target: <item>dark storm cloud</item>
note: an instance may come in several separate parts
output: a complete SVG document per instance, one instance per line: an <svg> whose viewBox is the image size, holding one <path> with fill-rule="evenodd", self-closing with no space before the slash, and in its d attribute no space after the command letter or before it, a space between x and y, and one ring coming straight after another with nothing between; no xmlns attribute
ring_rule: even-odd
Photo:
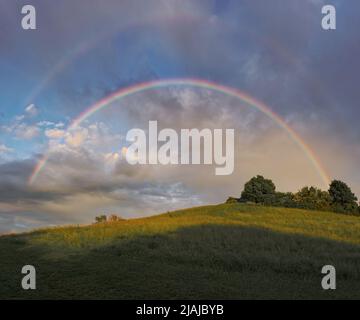
<svg viewBox="0 0 360 320"><path fill-rule="evenodd" d="M325 1L304 1L298 0L285 2L280 0L270 1L258 0L260 1L232 1L228 12L224 14L228 20L237 21L240 30L243 23L260 41L249 43L250 53L258 52L259 56L257 69L259 74L251 81L243 82L245 88L259 96L276 110L284 115L299 114L305 122L309 120L311 116L318 115L318 129L335 130L337 136L346 139L350 138L354 143L356 138L360 137L359 126L352 126L355 118L359 116L360 109L358 105L360 91L356 89L359 77L360 63L358 58L360 51L360 42L356 40L360 24L360 4L356 1L326 1L326 4L334 4L337 9L337 30L329 32L322 30L320 23L322 16L320 10ZM262 40L264 45L259 45Z"/></svg>
<svg viewBox="0 0 360 320"><path fill-rule="evenodd" d="M26 184L36 162L33 160L28 160L9 162L0 164L0 202L13 203L35 203L39 201L47 201L60 198L63 194L48 192L40 192L32 189Z"/></svg>

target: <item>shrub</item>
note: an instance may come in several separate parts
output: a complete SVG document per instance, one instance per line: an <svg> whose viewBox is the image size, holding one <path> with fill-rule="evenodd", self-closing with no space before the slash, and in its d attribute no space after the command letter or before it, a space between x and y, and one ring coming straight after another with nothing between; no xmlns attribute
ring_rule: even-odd
<svg viewBox="0 0 360 320"><path fill-rule="evenodd" d="M229 203L227 204L234 203L238 203L239 201L239 199L237 198L232 197L228 197L228 198L225 203Z"/></svg>
<svg viewBox="0 0 360 320"><path fill-rule="evenodd" d="M274 197L274 205L276 206L293 208L296 207L296 204L294 200L294 194L290 192L282 193L284 192L276 192L275 196Z"/></svg>
<svg viewBox="0 0 360 320"><path fill-rule="evenodd" d="M110 216L108 220L110 222L115 222L119 221L124 220L124 219L114 214L110 215Z"/></svg>
<svg viewBox="0 0 360 320"><path fill-rule="evenodd" d="M97 223L106 222L107 220L107 219L106 215L102 215L95 217L96 224Z"/></svg>
<svg viewBox="0 0 360 320"><path fill-rule="evenodd" d="M327 191L323 191L315 187L304 187L294 195L295 206L299 208L314 210L320 210L327 211L331 210L331 197Z"/></svg>

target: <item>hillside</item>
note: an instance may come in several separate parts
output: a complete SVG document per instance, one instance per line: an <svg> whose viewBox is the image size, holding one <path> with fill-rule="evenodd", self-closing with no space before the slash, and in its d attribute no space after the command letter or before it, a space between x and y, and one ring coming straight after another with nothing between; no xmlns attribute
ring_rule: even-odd
<svg viewBox="0 0 360 320"><path fill-rule="evenodd" d="M193 208L141 219L137 219L79 227L75 226L40 230L32 233L0 237L0 298L90 299L94 298L119 299L180 299L305 298L360 298L360 218L332 213L236 204L217 205ZM324 292L321 287L321 267L327 264L335 265L337 272L337 290ZM27 264L35 265L37 272L37 290L25 291L21 289L21 267Z"/></svg>

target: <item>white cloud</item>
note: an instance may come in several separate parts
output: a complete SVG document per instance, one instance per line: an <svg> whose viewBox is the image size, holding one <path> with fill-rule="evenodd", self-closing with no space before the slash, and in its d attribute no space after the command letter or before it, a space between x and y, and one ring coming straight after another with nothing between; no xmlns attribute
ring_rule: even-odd
<svg viewBox="0 0 360 320"><path fill-rule="evenodd" d="M26 115L19 115L15 117L15 121L19 122L23 120L24 120L25 116Z"/></svg>
<svg viewBox="0 0 360 320"><path fill-rule="evenodd" d="M28 125L24 123L22 123L14 127L14 132L17 138L28 140L29 140L39 135L40 131L38 127L34 125Z"/></svg>
<svg viewBox="0 0 360 320"><path fill-rule="evenodd" d="M50 121L41 121L37 123L38 126L43 127L50 127L55 125L55 123Z"/></svg>
<svg viewBox="0 0 360 320"><path fill-rule="evenodd" d="M81 146L88 136L89 132L88 129L84 128L79 128L77 129L67 133L66 139L66 143L70 146L73 147L77 147Z"/></svg>
<svg viewBox="0 0 360 320"><path fill-rule="evenodd" d="M3 144L0 144L0 154L5 154L10 153L14 151L13 149L8 147Z"/></svg>
<svg viewBox="0 0 360 320"><path fill-rule="evenodd" d="M57 128L61 128L65 127L65 124L62 122L58 122L60 123L56 123L55 126Z"/></svg>
<svg viewBox="0 0 360 320"><path fill-rule="evenodd" d="M50 127L61 128L65 127L65 124L62 122L54 123L56 122L49 121L43 120L45 121L41 121L36 124L40 127Z"/></svg>
<svg viewBox="0 0 360 320"><path fill-rule="evenodd" d="M25 113L21 115L18 115L14 117L13 121L8 124L1 127L6 133L11 134L18 139L22 139L29 140L37 137L40 133L42 127L47 126L52 123L47 121L42 121L35 123L30 119L38 114L38 110L34 104L31 104L25 108Z"/></svg>
<svg viewBox="0 0 360 320"><path fill-rule="evenodd" d="M31 116L36 116L38 113L38 108L33 104L28 105L25 109L25 113Z"/></svg>
<svg viewBox="0 0 360 320"><path fill-rule="evenodd" d="M45 129L45 134L48 138L55 139L59 139L65 137L66 133L64 130L56 129L47 129L46 131Z"/></svg>

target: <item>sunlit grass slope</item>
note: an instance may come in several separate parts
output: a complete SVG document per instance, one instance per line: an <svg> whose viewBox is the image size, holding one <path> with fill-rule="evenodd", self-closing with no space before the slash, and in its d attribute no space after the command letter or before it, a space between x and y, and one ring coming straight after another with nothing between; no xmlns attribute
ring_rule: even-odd
<svg viewBox="0 0 360 320"><path fill-rule="evenodd" d="M300 299L322 298L326 299L341 298L360 298L360 218L332 213L236 204L225 204L214 206L198 207L145 218L80 227L68 227L41 230L32 233L0 237L0 298L12 298L81 299L87 298L122 299L189 299L296 298ZM337 272L337 290L324 292L321 287L321 267L328 264L335 265ZM33 291L21 290L21 267L27 264L35 265L37 272L37 289Z"/></svg>

